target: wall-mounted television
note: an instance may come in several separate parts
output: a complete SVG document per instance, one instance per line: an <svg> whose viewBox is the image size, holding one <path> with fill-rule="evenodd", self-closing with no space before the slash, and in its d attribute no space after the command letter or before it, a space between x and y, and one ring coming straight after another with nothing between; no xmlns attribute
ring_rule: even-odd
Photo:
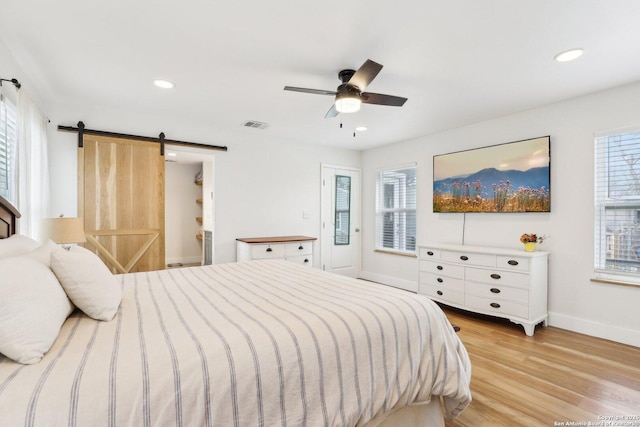
<svg viewBox="0 0 640 427"><path fill-rule="evenodd" d="M433 156L433 212L550 212L550 136L536 138Z"/></svg>

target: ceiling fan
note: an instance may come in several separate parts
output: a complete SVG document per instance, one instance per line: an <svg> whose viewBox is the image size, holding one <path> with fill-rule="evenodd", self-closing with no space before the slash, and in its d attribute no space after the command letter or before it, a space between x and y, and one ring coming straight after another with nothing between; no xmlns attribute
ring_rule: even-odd
<svg viewBox="0 0 640 427"><path fill-rule="evenodd" d="M335 117L340 113L349 113L359 111L361 103L391 106L402 106L407 100L407 98L389 95L366 92L364 91L382 69L382 65L368 59L358 70L347 69L339 71L338 76L342 83L338 87L336 91L314 89L285 86L284 90L313 94L326 95L335 96L335 102L326 114L325 118Z"/></svg>

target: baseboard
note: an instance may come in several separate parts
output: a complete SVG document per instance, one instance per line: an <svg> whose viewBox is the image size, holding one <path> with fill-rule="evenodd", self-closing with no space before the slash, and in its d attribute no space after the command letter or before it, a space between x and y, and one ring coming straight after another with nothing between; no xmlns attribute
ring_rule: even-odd
<svg viewBox="0 0 640 427"><path fill-rule="evenodd" d="M416 282L400 279L395 277L387 276L371 272L361 271L359 277L363 279L379 283L413 292L417 292L418 286Z"/></svg>
<svg viewBox="0 0 640 427"><path fill-rule="evenodd" d="M552 326L588 335L613 341L638 347L640 347L640 331L596 322L582 318L573 317L562 314L550 312L548 324Z"/></svg>
<svg viewBox="0 0 640 427"><path fill-rule="evenodd" d="M200 256L192 256L190 257L184 257L166 258L165 263L166 261L166 265L173 264L177 264L181 263L184 264L188 264L201 263L202 261L202 257Z"/></svg>

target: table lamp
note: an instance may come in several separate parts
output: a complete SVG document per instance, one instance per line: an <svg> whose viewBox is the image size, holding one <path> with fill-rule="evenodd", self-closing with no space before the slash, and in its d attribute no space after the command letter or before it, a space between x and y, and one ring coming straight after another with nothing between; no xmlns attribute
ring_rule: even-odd
<svg viewBox="0 0 640 427"><path fill-rule="evenodd" d="M42 220L42 236L45 240L49 239L68 250L71 244L82 243L86 241L84 230L84 222L83 218L69 217L61 217L63 216L55 218L46 218Z"/></svg>

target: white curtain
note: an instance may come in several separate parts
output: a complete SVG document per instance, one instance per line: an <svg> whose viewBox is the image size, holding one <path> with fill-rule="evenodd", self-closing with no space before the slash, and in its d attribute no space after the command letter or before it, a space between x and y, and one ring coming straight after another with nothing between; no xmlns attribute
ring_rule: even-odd
<svg viewBox="0 0 640 427"><path fill-rule="evenodd" d="M18 119L17 123L18 151L18 182L17 207L22 215L19 222L19 233L38 239L38 227L41 219L48 216L50 191L49 184L48 151L47 128L48 120L31 100L22 88L18 93Z"/></svg>

